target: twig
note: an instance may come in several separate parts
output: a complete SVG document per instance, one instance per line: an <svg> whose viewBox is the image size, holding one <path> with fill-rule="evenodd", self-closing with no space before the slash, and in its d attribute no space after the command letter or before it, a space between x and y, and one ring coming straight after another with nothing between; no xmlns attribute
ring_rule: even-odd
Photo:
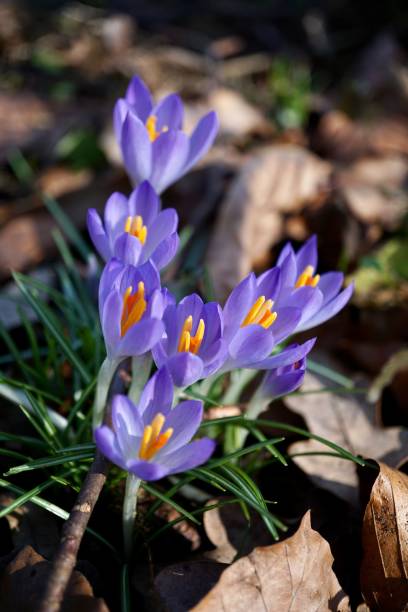
<svg viewBox="0 0 408 612"><path fill-rule="evenodd" d="M77 554L86 528L95 505L105 482L108 468L108 464L102 455L97 451L95 458L85 479L69 517L63 527L61 541L53 561L51 572L43 598L38 612L59 612L66 588L77 560Z"/></svg>

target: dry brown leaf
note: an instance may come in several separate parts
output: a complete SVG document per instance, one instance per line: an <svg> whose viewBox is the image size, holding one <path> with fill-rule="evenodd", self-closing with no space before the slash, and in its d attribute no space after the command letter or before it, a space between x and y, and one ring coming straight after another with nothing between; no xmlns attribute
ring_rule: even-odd
<svg viewBox="0 0 408 612"><path fill-rule="evenodd" d="M404 186L408 175L408 164L404 158L396 156L381 158L363 158L344 171L338 172L337 177L343 197L351 212L358 220L365 224L371 224L378 223L387 230L395 229L400 223L408 207L408 199L404 190Z"/></svg>
<svg viewBox="0 0 408 612"><path fill-rule="evenodd" d="M345 612L350 609L348 599L341 587L332 569L333 557L328 543L320 534L312 529L310 519L310 511L303 518L299 529L293 536L282 542L266 547L255 548L251 554L237 561L224 571L217 584L197 606L193 608L193 612L216 612L220 610L235 612L286 612L305 612L311 610L322 612L331 610Z"/></svg>
<svg viewBox="0 0 408 612"><path fill-rule="evenodd" d="M206 557L221 563L232 563L238 552L241 555L247 554L252 551L254 547L269 544L271 539L270 535L259 515L255 513L251 513L251 519L249 523L245 517L239 504L233 503L214 508L205 512L203 520L204 526L207 536L211 542L216 548L206 553ZM211 505L220 500L210 500L207 505Z"/></svg>
<svg viewBox="0 0 408 612"><path fill-rule="evenodd" d="M225 297L233 286L238 282L256 265L266 260L271 247L281 239L283 227L282 214L299 212L306 204L317 199L327 190L332 166L304 149L289 145L277 145L261 149L251 157L234 180L223 202L206 258L216 294L219 298Z"/></svg>
<svg viewBox="0 0 408 612"><path fill-rule="evenodd" d="M51 568L51 563L47 561L30 546L25 546L5 568L0 581L0 608L2 612L32 612L37 609ZM87 580L79 571L74 571L69 582L62 607L60 612L110 612L102 598L94 598L92 587Z"/></svg>
<svg viewBox="0 0 408 612"><path fill-rule="evenodd" d="M371 611L392 612L399 612L408 609L408 476L379 462L380 471L372 489L370 499L364 514L362 539L363 549L363 557L361 569L361 585L363 596Z"/></svg>
<svg viewBox="0 0 408 612"><path fill-rule="evenodd" d="M306 395L294 395L286 397L285 402L289 408L303 417L310 432L333 442L355 454L386 461L388 465L395 466L405 456L408 443L408 431L398 427L380 428L375 426L375 414L374 407L363 400L361 396L339 395L332 393L310 393ZM295 456L294 461L318 486L327 489L353 505L358 506L358 481L354 463L336 457L318 456ZM295 442L289 449L291 454L310 452L327 452L329 448L314 440ZM302 387L303 391L321 390L324 386L318 377L308 373Z"/></svg>

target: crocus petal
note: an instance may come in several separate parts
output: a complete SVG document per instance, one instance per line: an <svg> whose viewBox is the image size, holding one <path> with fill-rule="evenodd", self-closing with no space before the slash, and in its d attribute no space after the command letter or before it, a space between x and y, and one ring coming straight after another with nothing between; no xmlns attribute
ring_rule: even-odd
<svg viewBox="0 0 408 612"><path fill-rule="evenodd" d="M167 238L163 240L151 254L151 259L159 270L166 266L174 258L178 251L180 240L176 231Z"/></svg>
<svg viewBox="0 0 408 612"><path fill-rule="evenodd" d="M313 267L315 272L317 268L317 239L314 234L299 250L296 254L296 260L297 264L298 274L301 274L304 270L309 265Z"/></svg>
<svg viewBox="0 0 408 612"><path fill-rule="evenodd" d="M278 316L271 328L276 344L277 344L292 334L301 320L302 314L302 309L295 307L283 307L278 310Z"/></svg>
<svg viewBox="0 0 408 612"><path fill-rule="evenodd" d="M262 384L262 393L264 397L276 398L294 391L301 385L304 379L305 373L305 369L300 369L289 373L278 375L274 375L271 373L266 375Z"/></svg>
<svg viewBox="0 0 408 612"><path fill-rule="evenodd" d="M317 339L313 338L300 345L296 344L283 350L278 354L268 357L261 362L255 364L258 369L274 369L284 367L292 364L303 359L312 349Z"/></svg>
<svg viewBox="0 0 408 612"><path fill-rule="evenodd" d="M167 465L163 464L156 463L151 461L133 460L135 461L129 461L126 466L127 470L135 475L142 480L147 481L153 481L158 480L166 476L169 472Z"/></svg>
<svg viewBox="0 0 408 612"><path fill-rule="evenodd" d="M124 395L117 394L112 398L112 421L115 431L117 433L124 423L126 431L129 435L135 436L139 436L143 434L143 423L141 419L141 415L129 398Z"/></svg>
<svg viewBox="0 0 408 612"><path fill-rule="evenodd" d="M257 280L257 286L259 295L264 295L266 299L270 299L275 300L278 292L280 288L280 282L281 270L277 267L268 270L260 276Z"/></svg>
<svg viewBox="0 0 408 612"><path fill-rule="evenodd" d="M115 241L113 249L113 255L125 264L129 264L135 266L137 266L140 262L143 246L140 240L136 237L128 233L123 233Z"/></svg>
<svg viewBox="0 0 408 612"><path fill-rule="evenodd" d="M163 454L172 453L189 442L199 428L203 414L203 406L202 402L195 400L187 400L174 407L167 416L165 424L165 429L172 428L173 433L169 441L163 449Z"/></svg>
<svg viewBox="0 0 408 612"><path fill-rule="evenodd" d="M147 293L150 293L155 290L160 288L160 275L155 265L151 261L147 261L142 265L137 268L138 269L133 268L134 273L137 273L137 278L133 283L128 283L137 288L137 281L141 280L144 282Z"/></svg>
<svg viewBox="0 0 408 612"><path fill-rule="evenodd" d="M180 388L184 388L192 384L201 378L203 370L203 363L200 357L189 352L181 352L169 357L166 362L166 366L169 370L175 386Z"/></svg>
<svg viewBox="0 0 408 612"><path fill-rule="evenodd" d="M232 291L226 302L223 310L223 314L225 329L225 336L228 340L235 332L239 328L253 304L255 299L256 285L256 276L251 272L247 277L240 282Z"/></svg>
<svg viewBox="0 0 408 612"><path fill-rule="evenodd" d="M200 355L204 363L204 367L202 377L204 378L213 374L220 369L226 360L228 356L228 346L226 342L222 339L220 339L204 350L200 349Z"/></svg>
<svg viewBox="0 0 408 612"><path fill-rule="evenodd" d="M151 422L156 414L159 412L166 416L171 409L172 405L174 392L172 379L169 372L166 368L160 368L150 379L145 386L141 394L137 409L143 417L143 421L147 424Z"/></svg>
<svg viewBox="0 0 408 612"><path fill-rule="evenodd" d="M148 229L147 239L145 246L146 252L150 255L160 244L166 238L177 230L178 222L178 215L174 209L169 208L160 212L153 221Z"/></svg>
<svg viewBox="0 0 408 612"><path fill-rule="evenodd" d="M284 300L284 304L281 306L300 308L302 313L300 324L297 329L299 330L301 325L317 313L323 302L323 295L320 290L316 287L305 286L294 290L289 297Z"/></svg>
<svg viewBox="0 0 408 612"><path fill-rule="evenodd" d="M191 294L182 299L176 309L177 325L177 330L179 334L187 317L192 316L193 322L193 329L191 330L193 335L196 333L196 328L199 323L199 320L201 317L204 305L203 301L198 294Z"/></svg>
<svg viewBox="0 0 408 612"><path fill-rule="evenodd" d="M298 331L303 331L321 324L337 314L346 304L349 300L354 290L354 283L352 283L329 302L313 317L303 323L299 326Z"/></svg>
<svg viewBox="0 0 408 612"><path fill-rule="evenodd" d="M104 211L104 221L107 232L110 232L117 228L121 231L124 231L124 222L128 214L128 205L126 195L115 191L109 198L106 203ZM117 227L123 224L123 227Z"/></svg>
<svg viewBox="0 0 408 612"><path fill-rule="evenodd" d="M120 340L120 321L123 305L123 301L121 296L118 291L113 290L107 297L103 304L102 311L101 324L106 347L108 356L109 358L119 356L117 351Z"/></svg>
<svg viewBox="0 0 408 612"><path fill-rule="evenodd" d="M287 254L281 263L278 264L281 270L281 287L288 287L292 288L295 284L298 276L298 272L296 260L295 255L290 245L287 245L291 248L287 249Z"/></svg>
<svg viewBox="0 0 408 612"><path fill-rule="evenodd" d="M189 143L188 138L183 132L177 131L169 131L161 134L152 144L152 172L149 180L159 194L167 187L181 176L184 167L188 152Z"/></svg>
<svg viewBox="0 0 408 612"><path fill-rule="evenodd" d="M122 138L122 130L124 122L129 111L129 106L125 99L119 99L116 103L114 107L113 116L113 121L115 136L117 142L120 147Z"/></svg>
<svg viewBox="0 0 408 612"><path fill-rule="evenodd" d="M173 474L178 472L182 472L196 467L205 463L213 453L216 445L214 440L207 438L203 438L199 440L196 440L172 453L165 456L165 464L169 474Z"/></svg>
<svg viewBox="0 0 408 612"><path fill-rule="evenodd" d="M250 364L261 360L270 355L274 345L275 344L273 334L259 325L248 325L237 332L229 346L229 352L237 367L249 367Z"/></svg>
<svg viewBox="0 0 408 612"><path fill-rule="evenodd" d="M116 437L112 430L107 425L102 425L94 430L94 437L96 445L103 455L108 458L111 462L120 467L126 470L126 463L121 453L117 443Z"/></svg>
<svg viewBox="0 0 408 612"><path fill-rule="evenodd" d="M151 114L157 117L156 131L160 131L166 128L169 130L179 130L182 128L183 118L183 105L181 99L177 94L173 93L163 98L153 109Z"/></svg>
<svg viewBox="0 0 408 612"><path fill-rule="evenodd" d="M285 245L282 249L278 257L277 262L277 266L281 266L284 261L290 254L294 255L294 253L292 245L289 242L285 244Z"/></svg>
<svg viewBox="0 0 408 612"><path fill-rule="evenodd" d="M137 356L143 354L148 351L159 341L162 336L164 329L162 321L155 319L147 319L134 325L128 330L119 343L117 352L118 356Z"/></svg>
<svg viewBox="0 0 408 612"><path fill-rule="evenodd" d="M145 83L138 76L134 76L130 82L126 94L126 100L142 122L145 123L148 117L151 113L152 103L150 92Z"/></svg>
<svg viewBox="0 0 408 612"><path fill-rule="evenodd" d="M112 254L110 253L108 237L107 236L100 217L95 209L91 208L92 209L88 209L87 216L87 225L89 234L94 245L96 249L102 258L106 261L110 258Z"/></svg>
<svg viewBox="0 0 408 612"><path fill-rule="evenodd" d="M148 181L143 181L131 194L129 197L128 208L128 215L133 216L139 215L142 217L144 225L150 226L157 215L160 207L160 200L152 186Z"/></svg>
<svg viewBox="0 0 408 612"><path fill-rule="evenodd" d="M205 155L213 143L218 132L219 124L216 113L212 111L202 118L197 125L190 138L190 144L184 172L185 173L202 157Z"/></svg>
<svg viewBox="0 0 408 612"><path fill-rule="evenodd" d="M144 125L134 113L128 112L124 122L122 130L121 147L125 166L134 183L137 184L149 178L152 170L152 146L146 129Z"/></svg>
<svg viewBox="0 0 408 612"><path fill-rule="evenodd" d="M338 294L343 284L344 278L343 273L339 272L329 272L322 275L319 281L318 285L319 289L323 294L323 306Z"/></svg>
<svg viewBox="0 0 408 612"><path fill-rule="evenodd" d="M105 266L102 272L100 280L98 293L99 297L100 316L102 319L102 307L107 296L111 292L113 288L119 290L121 277L126 267L118 260L112 257Z"/></svg>

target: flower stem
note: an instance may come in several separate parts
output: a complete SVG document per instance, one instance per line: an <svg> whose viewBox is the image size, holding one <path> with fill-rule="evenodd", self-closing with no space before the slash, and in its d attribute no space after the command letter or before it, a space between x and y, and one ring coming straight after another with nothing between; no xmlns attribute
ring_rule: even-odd
<svg viewBox="0 0 408 612"><path fill-rule="evenodd" d="M141 480L131 473L128 473L123 506L123 528L124 548L126 559L129 560L131 556L133 544L133 532L137 509L137 495L141 482Z"/></svg>
<svg viewBox="0 0 408 612"><path fill-rule="evenodd" d="M137 404L139 400L141 392L148 379L151 369L152 363L152 359L149 353L132 358L132 381L128 392L128 396L133 403Z"/></svg>
<svg viewBox="0 0 408 612"><path fill-rule="evenodd" d="M121 360L119 359L110 359L107 357L103 363L98 374L97 384L93 409L93 428L100 426L103 420L109 389L116 370Z"/></svg>

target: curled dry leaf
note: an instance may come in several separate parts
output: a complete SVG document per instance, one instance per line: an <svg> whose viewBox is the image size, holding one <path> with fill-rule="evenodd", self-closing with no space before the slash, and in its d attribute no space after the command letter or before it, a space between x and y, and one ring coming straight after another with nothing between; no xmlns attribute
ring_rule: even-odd
<svg viewBox="0 0 408 612"><path fill-rule="evenodd" d="M363 557L361 569L361 585L363 596L371 611L392 612L400 612L408 608L408 476L379 462L380 471L372 489L370 499L364 514L362 539L363 549Z"/></svg>
<svg viewBox="0 0 408 612"><path fill-rule="evenodd" d="M348 599L341 587L332 569L333 558L328 542L311 527L310 511L303 518L299 529L292 537L271 546L255 548L251 554L238 560L225 570L216 585L197 606L193 608L193 612L215 612L219 610L235 612L286 612L302 612L313 610L317 612L332 611L346 612L350 609Z"/></svg>
<svg viewBox="0 0 408 612"><path fill-rule="evenodd" d="M47 561L30 546L25 546L6 567L0 581L0 608L2 612L32 612L37 609L51 569L51 563ZM69 582L62 606L62 612L109 612L103 599L94 597L92 588L87 579L78 571L74 571Z"/></svg>
<svg viewBox="0 0 408 612"><path fill-rule="evenodd" d="M331 165L301 147L289 145L277 145L261 149L248 160L232 183L223 202L206 258L216 295L220 298L225 297L232 287L244 277L255 266L267 261L270 248L282 238L283 228L283 215L287 213L297 213L308 203L320 198L328 190Z"/></svg>
<svg viewBox="0 0 408 612"><path fill-rule="evenodd" d="M284 399L289 408L303 417L310 432L333 442L356 455L385 460L390 466L396 466L405 455L408 442L408 431L398 427L382 428L375 426L375 416L374 407L358 396L329 393L320 393L324 386L319 378L307 373L301 390L310 392L306 395L292 395ZM358 481L354 463L340 458L317 455L307 455L294 457L295 463L320 487L332 492L353 505L358 506ZM328 447L314 440L294 442L289 449L292 455L314 452L328 452ZM317 393L311 393L314 389Z"/></svg>

